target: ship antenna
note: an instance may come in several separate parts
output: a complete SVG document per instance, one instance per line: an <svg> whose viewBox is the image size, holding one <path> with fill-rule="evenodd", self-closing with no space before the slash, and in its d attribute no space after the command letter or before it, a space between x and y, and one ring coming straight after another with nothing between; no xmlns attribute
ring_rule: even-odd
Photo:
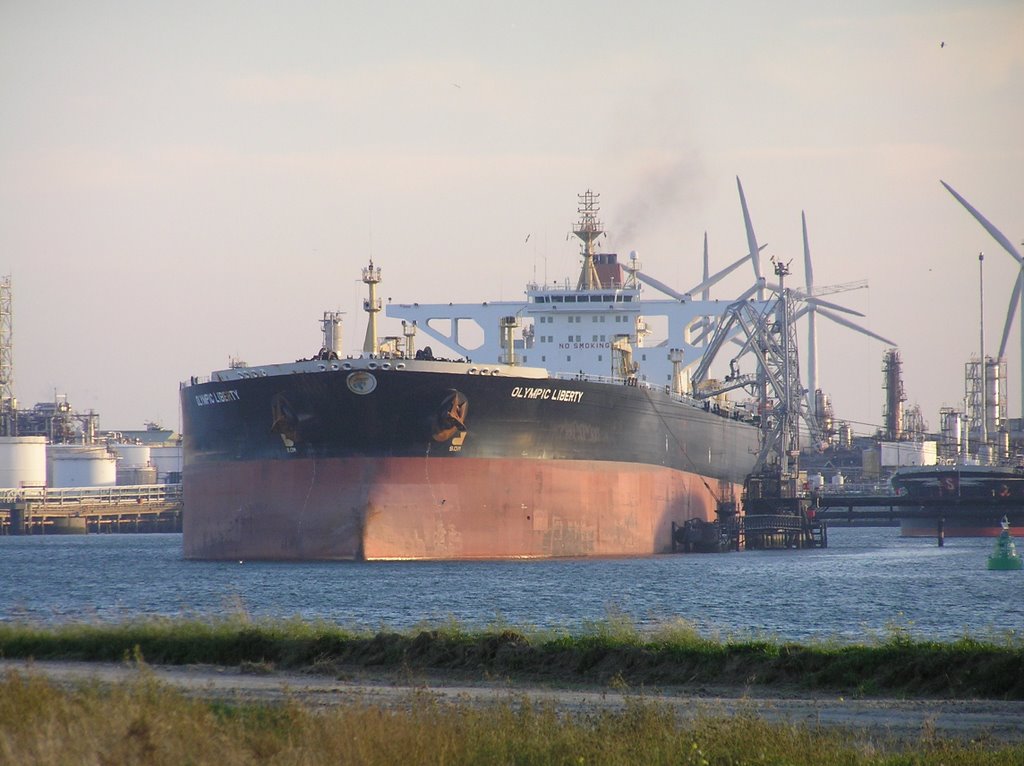
<svg viewBox="0 0 1024 766"><path fill-rule="evenodd" d="M369 298L364 300L363 306L368 315L367 329L363 349L364 353L376 355L378 351L377 336L377 325L376 316L381 310L381 301L376 296L376 286L381 280L381 272L380 267L374 267L371 256L368 267L362 269L362 280L369 288Z"/></svg>
<svg viewBox="0 0 1024 766"><path fill-rule="evenodd" d="M604 232L602 223L597 216L599 209L599 194L587 189L585 193L578 195L578 212L580 217L573 231L576 236L582 240L581 253L583 257L583 265L576 290L584 290L601 289L601 285L593 259L595 242Z"/></svg>

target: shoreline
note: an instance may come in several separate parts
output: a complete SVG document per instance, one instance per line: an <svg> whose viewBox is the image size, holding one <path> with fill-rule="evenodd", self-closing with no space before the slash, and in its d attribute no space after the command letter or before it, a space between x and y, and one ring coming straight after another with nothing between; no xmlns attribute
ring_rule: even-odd
<svg viewBox="0 0 1024 766"><path fill-rule="evenodd" d="M60 688L72 689L84 684L125 685L146 677L197 699L244 705L277 705L291 702L315 711L352 703L394 709L425 698L445 705L478 707L524 702L552 706L562 713L584 715L602 712L620 712L637 703L666 707L684 721L702 716L731 718L753 716L772 724L855 730L902 740L915 740L928 730L941 737L963 741L978 740L1005 743L1024 743L1024 701L962 699L854 697L767 686L703 686L630 689L589 684L557 685L499 679L470 680L446 674L385 673L352 668L333 674L206 665L151 665L128 662L45 661L0 659L0 673L42 677Z"/></svg>

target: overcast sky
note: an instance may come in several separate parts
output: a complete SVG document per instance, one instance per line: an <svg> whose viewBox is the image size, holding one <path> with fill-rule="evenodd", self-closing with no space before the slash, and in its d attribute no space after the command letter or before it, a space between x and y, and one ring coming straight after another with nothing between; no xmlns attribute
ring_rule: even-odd
<svg viewBox="0 0 1024 766"><path fill-rule="evenodd" d="M577 275L578 245L565 239L576 214L576 193L599 190L610 250L639 252L645 271L683 290L700 280L702 237L708 233L713 268L747 252L735 178L741 178L764 254L793 260L793 281L803 281L800 212L805 210L818 285L868 279L871 288L829 297L867 314L862 323L900 344L908 400L937 428L939 406L962 403L964 362L979 349L977 253L985 251L986 351L995 352L1017 266L938 183L944 178L1017 244L1024 240L1024 7L1020 0L897 0L849 2L429 2L59 2L8 0L0 4L0 273L13 276L15 392L22 407L63 393L78 410L97 409L104 429L140 428L147 419L178 428L178 381L226 367L230 355L258 364L310 356L320 345L319 319L326 308L346 311L345 348L358 349L365 331L360 270L371 256L383 271L382 296L404 302L478 301L519 298L527 280ZM821 322L819 383L833 398L838 414L864 433L881 421L883 344ZM1010 340L1010 415L1020 416L1020 340L1016 328ZM728 299L750 284L746 270L713 294Z"/></svg>

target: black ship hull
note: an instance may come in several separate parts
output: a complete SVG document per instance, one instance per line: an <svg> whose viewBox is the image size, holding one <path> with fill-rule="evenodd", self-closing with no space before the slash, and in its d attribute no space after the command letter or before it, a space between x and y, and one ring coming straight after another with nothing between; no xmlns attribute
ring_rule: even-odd
<svg viewBox="0 0 1024 766"><path fill-rule="evenodd" d="M501 366L482 368L452 362L352 360L328 364L308 362L218 374L219 380L183 386L181 393L184 433L184 548L186 557L222 559L450 559L651 554L671 549L671 525L692 518L713 519L717 502L731 498L755 462L759 434L756 425L646 385L548 378L540 370Z"/></svg>

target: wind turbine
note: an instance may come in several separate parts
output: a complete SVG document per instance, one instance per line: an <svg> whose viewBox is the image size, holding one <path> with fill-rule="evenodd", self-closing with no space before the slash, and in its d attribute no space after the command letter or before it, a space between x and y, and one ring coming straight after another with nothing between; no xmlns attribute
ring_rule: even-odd
<svg viewBox="0 0 1024 766"><path fill-rule="evenodd" d="M1018 303L1022 304L1020 314L1021 344L1021 417L1024 418L1024 258L1010 240L948 184L940 179L940 182L950 193L982 226L1017 262L1020 270L1011 294L998 354L998 358L1004 358L1010 330L1013 321L1014 315L1018 308ZM980 363L985 364L984 358Z"/></svg>
<svg viewBox="0 0 1024 766"><path fill-rule="evenodd" d="M753 228L741 182L738 176L736 178L743 216L748 246L748 251L751 255L755 279L759 283L762 278L759 256L760 251L762 248L758 246L756 237ZM764 300L764 293L762 288L757 293L757 298L760 302Z"/></svg>
<svg viewBox="0 0 1024 766"><path fill-rule="evenodd" d="M808 321L808 367L807 371L809 395L813 397L818 388L817 380L818 376L817 356L816 319L818 313L837 323L890 345L897 345L891 341L863 327L832 313L829 308L861 316L865 315L843 307L821 301L819 296L844 291L866 288L869 284L864 280L835 285L820 287L814 286L813 264L811 259L805 211L801 211L801 216L805 277L805 296L815 300L807 300L807 305L796 313L797 317L806 316Z"/></svg>
<svg viewBox="0 0 1024 766"><path fill-rule="evenodd" d="M802 220L806 292L793 290L794 295L806 304L795 313L794 319L809 315L809 336L809 340L814 348L809 352L809 356L816 357L816 329L814 319L818 314L847 328L890 345L898 345L884 337L841 316L836 311L863 317L864 314L831 302L824 301L818 296L868 286L864 281L854 282L820 288L815 287L813 281L813 267L811 263L806 224L806 217L803 210L801 214ZM756 247L757 241L741 184L737 178L748 244ZM764 287L775 292L779 289L777 284L765 282ZM755 276L760 282L760 269L758 261L754 266ZM813 382L816 387L817 370L815 365L814 373L815 377ZM812 393L817 388L811 388Z"/></svg>
<svg viewBox="0 0 1024 766"><path fill-rule="evenodd" d="M808 391L809 397L815 397L817 389L817 349L816 326L816 309L811 304L807 313L808 333L808 364L807 369ZM814 295L813 265L811 259L808 241L805 211L801 211L805 280L806 291L808 295Z"/></svg>
<svg viewBox="0 0 1024 766"><path fill-rule="evenodd" d="M806 405L807 413L815 413L815 402L818 385L816 319L820 315L835 323L891 346L897 345L890 340L844 317L840 313L863 317L863 313L820 299L820 295L868 286L865 281L819 288L815 288L807 233L805 212L801 212L803 238L806 292L789 288L791 296L804 304L793 312L790 321L794 322L804 316L808 316L808 352ZM760 250L741 183L737 176L737 182L748 244L751 253ZM755 277L763 288L757 292L762 297L765 288L780 295L780 286L760 279L759 262L754 262ZM813 431L819 427L811 417L807 424Z"/></svg>

